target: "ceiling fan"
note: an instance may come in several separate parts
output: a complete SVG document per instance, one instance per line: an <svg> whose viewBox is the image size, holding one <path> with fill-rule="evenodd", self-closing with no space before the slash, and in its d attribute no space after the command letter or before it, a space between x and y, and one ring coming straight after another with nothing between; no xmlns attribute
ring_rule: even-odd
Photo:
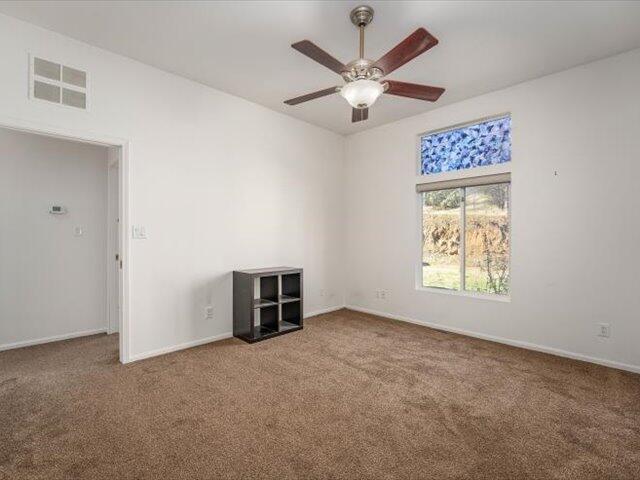
<svg viewBox="0 0 640 480"><path fill-rule="evenodd" d="M369 6L363 5L353 9L350 14L351 21L359 30L360 39L359 48L359 58L345 65L307 39L290 45L296 50L342 76L346 83L342 86L332 87L290 99L283 102L289 105L295 105L338 92L352 107L352 122L368 120L368 110L382 93L434 102L443 94L444 88L435 87L390 80L381 81L381 79L409 61L438 44L438 40L424 28L419 28L378 60L374 62L364 58L364 28L373 20L374 10Z"/></svg>

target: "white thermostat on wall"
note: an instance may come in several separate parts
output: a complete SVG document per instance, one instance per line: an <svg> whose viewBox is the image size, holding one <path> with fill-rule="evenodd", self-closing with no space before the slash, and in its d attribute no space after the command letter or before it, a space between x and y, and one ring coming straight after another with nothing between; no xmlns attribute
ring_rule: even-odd
<svg viewBox="0 0 640 480"><path fill-rule="evenodd" d="M65 214L68 212L67 211L66 207L59 205L51 205L49 209L49 213L51 214L58 215Z"/></svg>

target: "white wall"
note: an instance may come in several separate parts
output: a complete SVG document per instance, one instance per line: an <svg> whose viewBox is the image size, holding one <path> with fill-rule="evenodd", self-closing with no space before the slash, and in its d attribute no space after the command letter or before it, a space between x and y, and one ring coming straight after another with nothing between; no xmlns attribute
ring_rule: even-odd
<svg viewBox="0 0 640 480"><path fill-rule="evenodd" d="M0 348L9 344L22 344L45 338L71 335L83 332L95 332L106 329L106 256L107 148L0 129ZM68 207L66 215L51 215L47 211L52 203ZM82 227L82 236L74 236L75 227Z"/></svg>
<svg viewBox="0 0 640 480"><path fill-rule="evenodd" d="M231 332L231 271L240 268L277 265L302 266L305 270L305 309L307 314L343 304L343 217L344 138L246 101L5 16L0 16L0 79L0 121L17 121L129 139L130 223L147 227L148 240L131 240L130 283L131 358L137 358ZM91 111L84 112L28 100L27 78L29 53L85 68L91 75ZM214 303L214 320L205 319L205 305Z"/></svg>
<svg viewBox="0 0 640 480"><path fill-rule="evenodd" d="M640 300L639 289L640 201L637 184L640 176L640 49L635 51L512 87L348 137L347 195L348 279L347 305L523 344L527 343L640 369ZM419 133L504 112L513 114L511 302L507 303L422 291L415 289L419 252L418 204L415 191L417 164L416 138ZM611 339L597 338L597 322L611 322ZM388 300L373 299L376 287L390 290Z"/></svg>
<svg viewBox="0 0 640 480"><path fill-rule="evenodd" d="M236 268L283 264L304 266L307 313L342 305L344 290L348 295L347 304L515 342L528 343L621 364L640 366L637 281L638 195L634 192L639 172L639 118L640 50L513 87L358 134L346 139L259 106L5 16L0 16L0 120L130 139L130 224L145 225L150 239L131 241L131 357L135 359L231 332L231 271ZM415 186L417 133L505 111L512 111L514 127L512 292L510 304L415 290L419 230ZM28 52L86 68L91 74L91 112L82 112L31 101L27 97ZM613 335L608 341L595 336L595 322L610 321ZM391 293L387 301L373 299L374 288L386 288ZM203 308L210 303L215 304L215 319L206 321Z"/></svg>

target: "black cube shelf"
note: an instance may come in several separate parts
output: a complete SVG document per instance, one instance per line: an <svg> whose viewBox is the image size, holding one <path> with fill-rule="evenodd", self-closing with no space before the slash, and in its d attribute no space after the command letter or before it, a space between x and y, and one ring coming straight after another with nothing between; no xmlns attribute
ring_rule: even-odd
<svg viewBox="0 0 640 480"><path fill-rule="evenodd" d="M233 271L233 335L247 342L252 343L295 331L303 329L303 272L302 268L280 267Z"/></svg>

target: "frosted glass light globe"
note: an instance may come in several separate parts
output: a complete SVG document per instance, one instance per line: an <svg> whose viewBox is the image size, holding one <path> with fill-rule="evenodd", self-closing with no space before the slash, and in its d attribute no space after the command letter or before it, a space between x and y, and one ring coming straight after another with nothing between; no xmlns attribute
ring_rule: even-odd
<svg viewBox="0 0 640 480"><path fill-rule="evenodd" d="M371 106L383 92L383 86L378 82L370 80L362 79L348 83L341 88L340 95L347 100L350 105L354 108L367 108Z"/></svg>

